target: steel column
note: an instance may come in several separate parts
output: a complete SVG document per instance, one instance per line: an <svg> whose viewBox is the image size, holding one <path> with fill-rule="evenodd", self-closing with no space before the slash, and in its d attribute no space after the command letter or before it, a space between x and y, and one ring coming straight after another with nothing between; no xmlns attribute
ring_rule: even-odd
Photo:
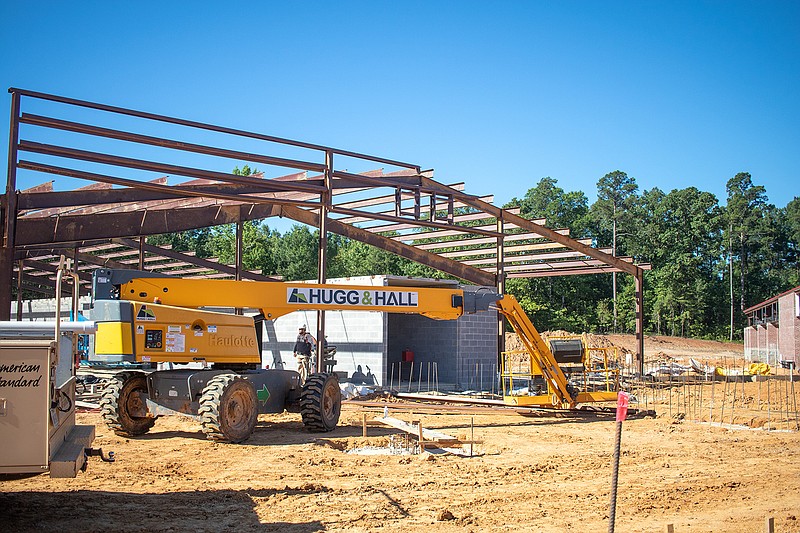
<svg viewBox="0 0 800 533"><path fill-rule="evenodd" d="M333 152L328 149L325 153L325 167L324 178L325 192L320 193L319 236L318 265L318 284L325 284L327 280L326 276L328 255L327 250L328 215L332 204L332 180L334 169ZM325 310L317 310L317 371L321 373L324 369L325 322Z"/></svg>
<svg viewBox="0 0 800 533"><path fill-rule="evenodd" d="M496 250L496 283L498 294L505 294L505 283L506 277L504 265L504 226L503 211L496 218L497 232L500 236L497 237ZM501 353L505 351L505 335L506 323L505 318L502 314L498 314L498 350L497 367L499 370L502 366L502 358Z"/></svg>
<svg viewBox="0 0 800 533"><path fill-rule="evenodd" d="M643 270L638 268L634 274L635 284L635 327L636 349L636 355L637 371L642 376L644 372L644 347L643 324Z"/></svg>
<svg viewBox="0 0 800 533"><path fill-rule="evenodd" d="M11 90L12 101L11 105L9 139L7 181L6 192L3 198L2 206L3 212L3 244L0 250L0 287L12 287L15 245L15 239L17 216L17 203L16 180L19 132L20 104L20 94ZM0 320L9 320L11 313L11 290L0 290Z"/></svg>
<svg viewBox="0 0 800 533"><path fill-rule="evenodd" d="M21 322L22 318L22 297L23 279L24 261L20 259L17 263L18 267L17 286L17 299L16 320Z"/></svg>
<svg viewBox="0 0 800 533"><path fill-rule="evenodd" d="M235 229L236 234L235 237L235 281L241 281L243 268L243 223L241 218L236 222ZM235 315L243 315L243 308L235 308ZM261 351L261 346L258 346L259 354Z"/></svg>
<svg viewBox="0 0 800 533"><path fill-rule="evenodd" d="M146 237L141 235L138 240L138 269L143 272L145 268L144 261L145 249Z"/></svg>

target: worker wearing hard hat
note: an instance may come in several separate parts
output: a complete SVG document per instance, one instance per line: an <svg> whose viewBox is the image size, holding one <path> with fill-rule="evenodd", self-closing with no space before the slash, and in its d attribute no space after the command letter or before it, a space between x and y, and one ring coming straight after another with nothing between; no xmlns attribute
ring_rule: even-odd
<svg viewBox="0 0 800 533"><path fill-rule="evenodd" d="M304 382L308 376L312 371L312 350L316 345L316 340L311 334L307 332L306 324L302 324L299 328L294 350L294 355L297 360L298 366L298 371L300 374L301 382Z"/></svg>

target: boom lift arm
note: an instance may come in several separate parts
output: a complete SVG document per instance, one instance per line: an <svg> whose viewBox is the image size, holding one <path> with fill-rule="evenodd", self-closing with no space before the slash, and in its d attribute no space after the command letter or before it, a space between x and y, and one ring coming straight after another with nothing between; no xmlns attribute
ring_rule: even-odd
<svg viewBox="0 0 800 533"><path fill-rule="evenodd" d="M328 431L337 425L341 400L335 377L314 373L298 394L298 372L279 370L260 370L261 356L253 318L199 309L205 307L256 308L269 321L297 310L351 310L414 314L442 320L457 319L460 315L493 309L507 318L524 343L530 362L530 376L541 376L547 384L547 395L503 396L506 403L517 405L547 405L572 409L581 401L597 401L602 398L575 392L553 354L514 297L489 290L465 291L460 287L440 288L371 286L182 279L142 271L98 269L93 277L94 318L98 325L95 349L96 359L112 361L184 363L197 361L214 364L213 370L174 370L122 376L105 400L104 417L116 431L130 435L145 433L164 409L202 417L205 431L212 439L239 442L251 434L257 412L278 412L299 402L304 422L313 431Z"/></svg>

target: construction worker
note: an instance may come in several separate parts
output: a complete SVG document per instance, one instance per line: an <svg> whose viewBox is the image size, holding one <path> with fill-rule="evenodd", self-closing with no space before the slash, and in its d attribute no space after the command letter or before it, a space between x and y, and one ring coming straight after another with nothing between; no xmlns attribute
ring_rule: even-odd
<svg viewBox="0 0 800 533"><path fill-rule="evenodd" d="M299 330L294 348L294 355L297 360L298 371L300 375L301 382L303 384L312 371L312 350L316 345L316 340L311 334L307 332L306 324L302 324L299 328Z"/></svg>

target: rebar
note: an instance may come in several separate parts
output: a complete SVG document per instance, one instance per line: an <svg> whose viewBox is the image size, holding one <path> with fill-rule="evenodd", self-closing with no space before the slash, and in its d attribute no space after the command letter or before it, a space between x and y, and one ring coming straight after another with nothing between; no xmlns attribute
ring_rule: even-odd
<svg viewBox="0 0 800 533"><path fill-rule="evenodd" d="M431 364L429 361L427 364L427 392L431 392Z"/></svg>
<svg viewBox="0 0 800 533"><path fill-rule="evenodd" d="M770 380L771 379L767 378L767 397L768 413L768 417L767 430L769 431L771 428L771 395Z"/></svg>

